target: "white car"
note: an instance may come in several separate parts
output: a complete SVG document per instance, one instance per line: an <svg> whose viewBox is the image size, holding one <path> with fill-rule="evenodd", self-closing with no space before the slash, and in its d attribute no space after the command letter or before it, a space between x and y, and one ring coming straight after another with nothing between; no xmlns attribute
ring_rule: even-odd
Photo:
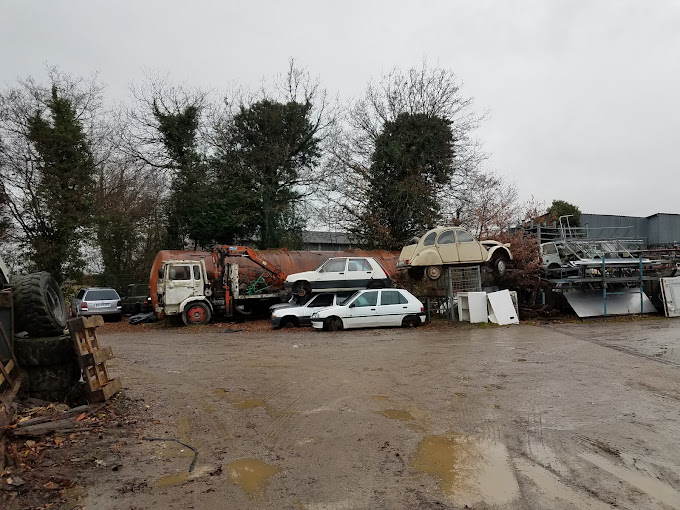
<svg viewBox="0 0 680 510"><path fill-rule="evenodd" d="M341 293L328 293L318 294L301 304L283 304L283 306L273 305L277 308L270 308L271 312L271 323L273 328L307 326L311 325L310 317L313 313L321 308L341 304L354 293L350 291Z"/></svg>
<svg viewBox="0 0 680 510"><path fill-rule="evenodd" d="M383 288L391 286L392 280L387 272L378 261L371 257L337 257L329 259L315 270L292 274L288 276L285 285L286 290L301 297L314 292L338 292L348 290L356 290L370 288Z"/></svg>
<svg viewBox="0 0 680 510"><path fill-rule="evenodd" d="M400 289L383 289L379 290L364 290L356 292L341 305L327 307L313 313L311 317L312 325L318 329L336 331L345 328L355 328L393 326L416 327L425 322L425 312L423 304L414 296L406 290Z"/></svg>

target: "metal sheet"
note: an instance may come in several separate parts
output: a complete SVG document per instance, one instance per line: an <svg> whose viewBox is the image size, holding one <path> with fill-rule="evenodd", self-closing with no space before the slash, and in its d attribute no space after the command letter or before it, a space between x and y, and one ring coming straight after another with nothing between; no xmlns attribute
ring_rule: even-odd
<svg viewBox="0 0 680 510"><path fill-rule="evenodd" d="M564 295L569 304L579 317L592 317L604 315L603 296L602 291L598 290L585 290L583 291L577 291L565 292ZM623 294L608 294L606 302L607 311L607 315L615 315L640 314L640 294L638 290L632 290ZM642 313L655 313L657 310L645 294L643 294L643 309Z"/></svg>

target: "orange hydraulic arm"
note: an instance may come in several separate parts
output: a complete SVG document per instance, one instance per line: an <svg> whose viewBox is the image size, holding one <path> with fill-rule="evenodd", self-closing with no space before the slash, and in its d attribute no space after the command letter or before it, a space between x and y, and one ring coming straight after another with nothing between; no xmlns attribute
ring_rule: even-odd
<svg viewBox="0 0 680 510"><path fill-rule="evenodd" d="M224 272L224 257L247 257L270 273L275 281L275 285L283 285L287 278L287 275L281 271L275 266L259 256L256 251L250 248L242 246L218 246L214 248L213 256L217 267Z"/></svg>

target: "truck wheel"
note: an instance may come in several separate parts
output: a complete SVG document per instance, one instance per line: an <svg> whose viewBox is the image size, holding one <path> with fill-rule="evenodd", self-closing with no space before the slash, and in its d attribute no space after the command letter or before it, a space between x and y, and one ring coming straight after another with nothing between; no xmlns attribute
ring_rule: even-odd
<svg viewBox="0 0 680 510"><path fill-rule="evenodd" d="M440 277L442 273L442 267L437 265L432 265L434 266L428 266L425 271L427 276L430 280L438 280Z"/></svg>
<svg viewBox="0 0 680 510"><path fill-rule="evenodd" d="M76 359L76 355L73 346L73 342L69 335L62 335L62 336L42 338L27 338L15 337L15 343L14 347L17 360L21 366L34 366L53 365L65 363Z"/></svg>
<svg viewBox="0 0 680 510"><path fill-rule="evenodd" d="M211 318L211 312L209 307L205 304L200 302L190 304L186 307L182 316L183 320L186 325L203 325L208 323Z"/></svg>
<svg viewBox="0 0 680 510"><path fill-rule="evenodd" d="M27 331L31 336L40 337L54 336L63 334L66 324L67 317L65 301L61 289L54 279L45 271L28 275L16 277L12 282L15 313L19 331Z"/></svg>

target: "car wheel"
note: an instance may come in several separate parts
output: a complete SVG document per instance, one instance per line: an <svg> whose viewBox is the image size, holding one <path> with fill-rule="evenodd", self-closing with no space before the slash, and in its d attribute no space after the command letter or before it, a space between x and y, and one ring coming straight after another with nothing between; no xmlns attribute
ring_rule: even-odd
<svg viewBox="0 0 680 510"><path fill-rule="evenodd" d="M418 281L422 280L422 279L424 275L424 268L420 267L410 267L412 268L408 268L407 273L409 277L413 279Z"/></svg>
<svg viewBox="0 0 680 510"><path fill-rule="evenodd" d="M311 291L311 285L307 282L304 281L300 282L296 282L293 286L292 293L297 296L301 298L307 296Z"/></svg>
<svg viewBox="0 0 680 510"><path fill-rule="evenodd" d="M430 280L437 280L441 277L442 271L442 267L440 266L435 265L431 266L428 266L425 271L427 276Z"/></svg>
<svg viewBox="0 0 680 510"><path fill-rule="evenodd" d="M405 317L402 322L402 327L411 328L415 328L419 326L420 324L420 319L416 317Z"/></svg>
<svg viewBox="0 0 680 510"><path fill-rule="evenodd" d="M297 325L295 319L291 318L286 318L282 320L281 327L284 328L293 328L297 327Z"/></svg>
<svg viewBox="0 0 680 510"><path fill-rule="evenodd" d="M331 331L341 331L343 328L343 324L341 319L337 317L332 317L328 319L328 330Z"/></svg>
<svg viewBox="0 0 680 510"><path fill-rule="evenodd" d="M494 260L493 265L493 269L496 275L497 276L501 277L505 275L507 271L508 267L508 263L509 261L506 255L498 255Z"/></svg>
<svg viewBox="0 0 680 510"><path fill-rule="evenodd" d="M182 316L183 320L186 325L203 325L208 323L211 318L211 313L209 308L205 303L197 302L187 306Z"/></svg>

